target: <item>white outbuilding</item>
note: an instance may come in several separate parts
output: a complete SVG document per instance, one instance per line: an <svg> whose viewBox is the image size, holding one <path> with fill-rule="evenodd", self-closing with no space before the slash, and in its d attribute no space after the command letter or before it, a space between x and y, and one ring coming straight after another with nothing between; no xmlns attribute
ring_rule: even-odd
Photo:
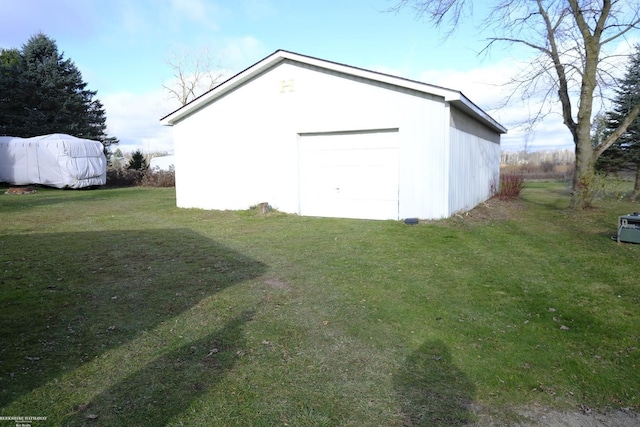
<svg viewBox="0 0 640 427"><path fill-rule="evenodd" d="M290 52L279 50L160 120L163 125L173 126L177 207L225 210L241 210L260 203L267 203L279 211L307 216L397 220L410 218L435 219L448 217L457 212L468 210L492 196L499 180L500 138L506 129L458 91Z"/></svg>

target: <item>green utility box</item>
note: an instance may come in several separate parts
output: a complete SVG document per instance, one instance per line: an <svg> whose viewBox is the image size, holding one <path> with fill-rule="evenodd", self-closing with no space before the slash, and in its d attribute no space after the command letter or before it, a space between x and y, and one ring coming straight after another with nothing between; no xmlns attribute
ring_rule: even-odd
<svg viewBox="0 0 640 427"><path fill-rule="evenodd" d="M640 213L634 212L633 214L623 215L618 218L618 228L617 241L621 242L640 243Z"/></svg>

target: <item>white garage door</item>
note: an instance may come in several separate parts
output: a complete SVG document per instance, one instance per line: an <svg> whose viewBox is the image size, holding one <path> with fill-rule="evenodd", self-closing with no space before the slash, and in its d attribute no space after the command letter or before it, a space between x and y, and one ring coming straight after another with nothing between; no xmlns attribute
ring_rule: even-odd
<svg viewBox="0 0 640 427"><path fill-rule="evenodd" d="M399 150L397 129L392 130L338 133L302 134L299 140L300 214L306 216L373 219L398 219L398 166Z"/></svg>

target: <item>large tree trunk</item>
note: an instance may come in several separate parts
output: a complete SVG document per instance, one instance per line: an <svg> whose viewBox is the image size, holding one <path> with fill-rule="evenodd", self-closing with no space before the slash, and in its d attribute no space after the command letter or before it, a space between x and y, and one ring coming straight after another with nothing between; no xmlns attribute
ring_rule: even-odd
<svg viewBox="0 0 640 427"><path fill-rule="evenodd" d="M583 32L585 53L584 70L582 74L582 79L579 104L578 106L577 121L573 122L567 116L565 111L565 123L572 132L576 146L575 151L576 158L571 201L569 206L573 209L582 209L591 206L593 199L593 184L595 173L594 165L597 159L591 141L591 124L593 100L593 94L597 84L597 69L600 45L598 39L590 35L583 21L577 18L579 26ZM580 15L577 4L572 4L576 14ZM570 102L569 100L560 99L564 102ZM560 79L565 78L561 74ZM565 109L570 110L570 106Z"/></svg>
<svg viewBox="0 0 640 427"><path fill-rule="evenodd" d="M575 147L575 168L574 172L570 208L575 209L583 209L591 206L593 201L593 186L595 174L595 170L594 166L597 159L591 140L591 131L592 95L595 85L595 71L590 75L583 76L582 89L577 122L572 123L569 127L573 132Z"/></svg>
<svg viewBox="0 0 640 427"><path fill-rule="evenodd" d="M593 198L593 183L595 175L594 170L594 166L595 160L589 134L584 135L584 132L578 132L578 141L576 141L575 154L575 167L572 185L572 194L570 204L571 209L581 209L592 206Z"/></svg>
<svg viewBox="0 0 640 427"><path fill-rule="evenodd" d="M632 193L630 197L631 200L637 200L639 195L640 195L640 165L637 165L636 170L636 176L634 188Z"/></svg>

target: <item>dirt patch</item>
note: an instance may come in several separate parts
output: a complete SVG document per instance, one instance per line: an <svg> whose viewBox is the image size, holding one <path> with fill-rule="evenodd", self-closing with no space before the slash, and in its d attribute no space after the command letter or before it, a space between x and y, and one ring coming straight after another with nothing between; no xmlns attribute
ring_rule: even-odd
<svg viewBox="0 0 640 427"><path fill-rule="evenodd" d="M480 427L494 427L503 426L526 427L634 427L640 426L640 414L627 409L622 409L606 411L598 411L585 408L573 411L560 411L542 407L529 407L531 408L521 409L516 411L518 420L504 421L497 421L490 416L478 414L479 422L473 426Z"/></svg>
<svg viewBox="0 0 640 427"><path fill-rule="evenodd" d="M468 220L482 223L494 221L500 221L513 219L519 217L519 212L525 209L524 203L519 199L512 199L504 200L496 198L493 198L484 202L467 212L455 215L456 217L460 217Z"/></svg>
<svg viewBox="0 0 640 427"><path fill-rule="evenodd" d="M283 280L276 277L274 277L264 278L263 283L274 289L288 289L290 288L290 284Z"/></svg>
<svg viewBox="0 0 640 427"><path fill-rule="evenodd" d="M581 411L566 412L552 411L543 409L533 412L526 412L522 414L533 421L533 425L540 426L584 427L636 427L640 425L640 418L636 412L619 410L606 413L597 413L589 410Z"/></svg>
<svg viewBox="0 0 640 427"><path fill-rule="evenodd" d="M36 189L33 187L29 186L27 187L10 187L5 193L5 194L10 195L23 195L36 193Z"/></svg>
<svg viewBox="0 0 640 427"><path fill-rule="evenodd" d="M456 213L449 218L444 220L428 220L420 221L420 223L430 223L428 224L440 223L444 225L463 223L471 225L478 224L486 224L492 222L509 220L518 218L520 212L526 208L522 200L518 199L512 199L504 200L496 198L492 198L480 204L469 211Z"/></svg>

